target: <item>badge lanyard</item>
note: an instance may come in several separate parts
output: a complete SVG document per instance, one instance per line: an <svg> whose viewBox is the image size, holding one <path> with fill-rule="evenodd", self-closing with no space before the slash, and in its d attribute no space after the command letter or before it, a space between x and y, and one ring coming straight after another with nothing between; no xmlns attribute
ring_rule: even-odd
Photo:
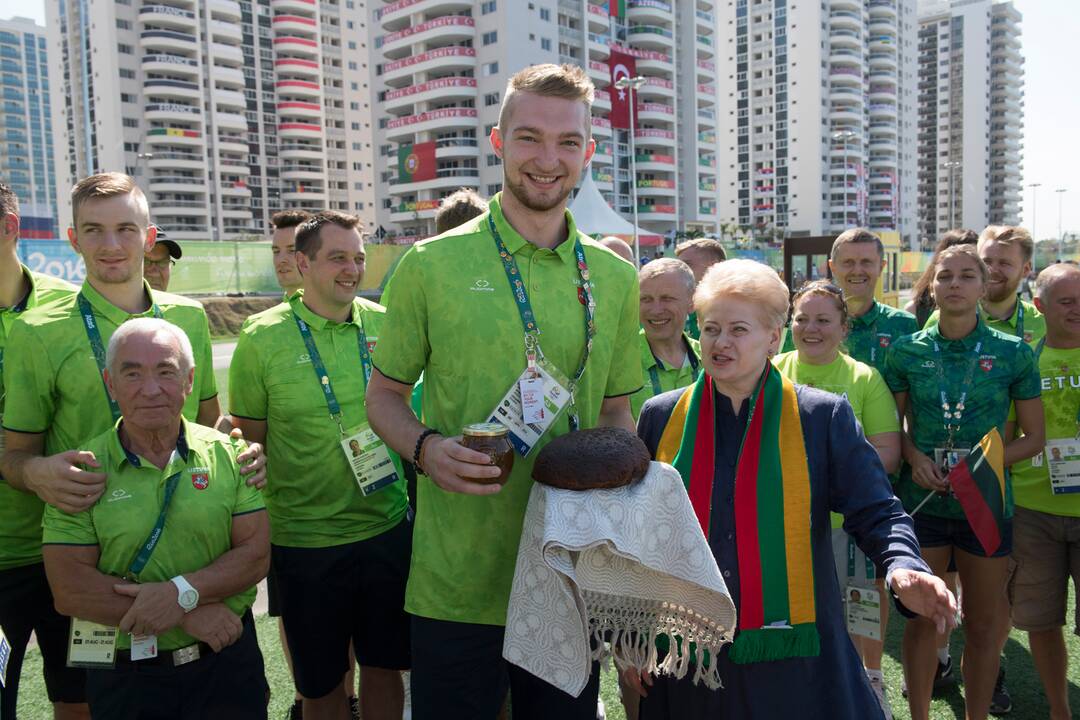
<svg viewBox="0 0 1080 720"><path fill-rule="evenodd" d="M658 372L655 364L648 369L654 396L663 393ZM687 356L696 380L697 371L699 366L698 360L691 347L687 347Z"/></svg>
<svg viewBox="0 0 1080 720"><path fill-rule="evenodd" d="M1016 336L1022 339L1024 338L1024 314L1025 312L1023 303L1021 300L1019 295L1017 295L1017 313L1016 332Z"/></svg>
<svg viewBox="0 0 1080 720"><path fill-rule="evenodd" d="M337 425L343 438L346 434L341 422L342 414L341 408L332 389L329 377L307 323L294 311L294 318L309 355L315 373L325 398L331 418ZM357 336L365 390L372 371L372 363L367 344L366 336L359 318L357 318Z"/></svg>
<svg viewBox="0 0 1080 720"><path fill-rule="evenodd" d="M126 574L125 579L133 580L145 567L158 543L163 532L166 516L180 478L185 470L181 469L167 478L162 505L156 523L145 541L132 561Z"/></svg>
<svg viewBox="0 0 1080 720"><path fill-rule="evenodd" d="M527 361L532 368L537 357L544 359L539 340L540 331L515 259L505 246L497 229L493 216L489 215L488 222L519 312L525 335L525 348ZM571 431L577 430L580 424L576 405L576 391L589 357L596 332L594 318L595 304L589 280L589 272L580 238L575 237L574 248L585 307L585 348L576 373L569 382L570 407L569 422Z"/></svg>
<svg viewBox="0 0 1080 720"><path fill-rule="evenodd" d="M949 450L953 449L955 432L959 430L965 407L967 388L971 386L975 368L979 363L982 341L977 342L974 348L972 358L961 386L961 392L958 402L953 406L949 401L945 383L944 362L940 347L937 341L934 341L934 347L937 358L936 362L940 397L945 429L948 435L947 446Z"/></svg>
<svg viewBox="0 0 1080 720"><path fill-rule="evenodd" d="M99 371L114 423L121 417L120 409L105 383L104 373L106 368L106 352L96 319L89 302L81 291L77 296L79 309L90 345ZM155 318L162 319L163 315L157 305L152 302L152 311Z"/></svg>
<svg viewBox="0 0 1080 720"><path fill-rule="evenodd" d="M848 536L847 567L847 575L850 579L855 577L855 572L856 546L852 537ZM876 573L874 565L869 556L864 556L866 579L869 580L875 579L874 577Z"/></svg>
<svg viewBox="0 0 1080 720"><path fill-rule="evenodd" d="M869 336L870 350L869 357L871 366L876 368L876 350L879 345L876 329L880 318L880 311L875 300L874 315L874 319L869 328Z"/></svg>

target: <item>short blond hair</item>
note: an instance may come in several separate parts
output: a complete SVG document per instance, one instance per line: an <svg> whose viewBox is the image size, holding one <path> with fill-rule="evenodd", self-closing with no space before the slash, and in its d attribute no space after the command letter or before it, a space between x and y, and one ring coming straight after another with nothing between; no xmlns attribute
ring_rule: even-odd
<svg viewBox="0 0 1080 720"><path fill-rule="evenodd" d="M145 227L149 226L149 210L147 200L143 192L129 175L117 172L105 172L91 175L79 181L71 191L71 198L73 227L78 228L77 217L80 208L85 202L113 197L121 195L133 195L138 206L145 220Z"/></svg>
<svg viewBox="0 0 1080 720"><path fill-rule="evenodd" d="M553 97L583 102L586 109L586 139L591 138L591 109L595 94L595 88L592 81L580 66L567 64L560 65L550 64L540 64L527 67L512 76L507 83L499 116L498 128L505 129L512 98L519 92L528 92L545 97Z"/></svg>
<svg viewBox="0 0 1080 720"><path fill-rule="evenodd" d="M1024 228L1017 226L992 225L986 227L978 237L977 246L979 251L992 241L1005 245L1016 245L1020 248L1024 263L1032 259L1034 251L1033 239L1029 231Z"/></svg>
<svg viewBox="0 0 1080 720"><path fill-rule="evenodd" d="M666 274L675 274L682 279L691 295L695 292L696 281L692 269L684 262L675 258L658 258L647 263L639 270L639 283L643 283L647 280Z"/></svg>
<svg viewBox="0 0 1080 720"><path fill-rule="evenodd" d="M722 262L727 260L726 251L720 242L712 238L700 237L687 240L678 244L675 249L676 258L684 252L691 249L698 249L704 251L713 255L717 262Z"/></svg>
<svg viewBox="0 0 1080 720"><path fill-rule="evenodd" d="M764 314L766 324L777 330L785 324L789 309L789 289L774 269L764 264L745 259L735 259L716 264L709 268L698 285L694 295L694 307L698 312L711 303L722 297L731 297L752 302L758 305Z"/></svg>
<svg viewBox="0 0 1080 720"><path fill-rule="evenodd" d="M835 260L838 252L841 247L848 244L873 243L880 257L884 258L884 246L879 236L865 228L851 228L846 230L836 237L830 251L830 258Z"/></svg>
<svg viewBox="0 0 1080 720"><path fill-rule="evenodd" d="M1045 300L1049 298L1049 292L1055 282L1069 275L1080 275L1080 267L1070 262L1062 262L1051 264L1039 273L1035 282L1034 295L1040 299Z"/></svg>

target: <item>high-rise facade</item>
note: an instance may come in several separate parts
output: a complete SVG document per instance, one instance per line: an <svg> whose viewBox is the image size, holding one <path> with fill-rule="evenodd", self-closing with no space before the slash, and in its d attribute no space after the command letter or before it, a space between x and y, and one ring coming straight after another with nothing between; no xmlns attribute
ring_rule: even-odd
<svg viewBox="0 0 1080 720"><path fill-rule="evenodd" d="M50 110L49 66L47 60L45 29L27 18L14 18L10 20L0 20L0 86L3 92L0 107L0 181L10 186L20 201L22 238L56 238L56 184L54 180L52 122Z"/></svg>
<svg viewBox="0 0 1080 720"><path fill-rule="evenodd" d="M366 14L364 0L49 0L47 10L55 93L52 125L58 129L56 168L61 189L94 172L116 170L131 173L147 193L153 221L175 239L228 239L264 235L271 214L284 208L333 209L355 213L372 222L373 167ZM70 205L61 191L60 223L70 223Z"/></svg>
<svg viewBox="0 0 1080 720"><path fill-rule="evenodd" d="M956 0L925 5L919 11L919 234L925 246L931 245L948 229L959 227L979 229L988 224L1018 224L1022 194L1023 60L1020 51L1020 14L1011 3L988 0Z"/></svg>
<svg viewBox="0 0 1080 720"><path fill-rule="evenodd" d="M688 227L716 231L716 43L714 3L706 0L627 0L625 17L611 17L608 5L597 0L395 0L375 9L373 52L377 151L381 173L378 179L379 223L405 241L430 235L439 198L464 185L489 196L501 188L502 170L485 137L496 123L507 78L532 63L571 63L584 67L597 88L591 128L599 146L592 165L593 176L606 199L628 219L636 196L640 226L660 234ZM633 146L637 175L632 178L630 130L613 129L608 115L611 110L609 56L614 49L634 56L637 74L646 79L636 94L638 113ZM414 182L398 176L398 152L404 146L435 142L436 178Z"/></svg>
<svg viewBox="0 0 1080 720"><path fill-rule="evenodd" d="M720 122L720 218L770 240L793 234L834 234L856 225L898 232L906 244L913 242L916 230L916 0L825 0L815 4L784 0L731 0L719 16L719 64L728 69L719 76Z"/></svg>

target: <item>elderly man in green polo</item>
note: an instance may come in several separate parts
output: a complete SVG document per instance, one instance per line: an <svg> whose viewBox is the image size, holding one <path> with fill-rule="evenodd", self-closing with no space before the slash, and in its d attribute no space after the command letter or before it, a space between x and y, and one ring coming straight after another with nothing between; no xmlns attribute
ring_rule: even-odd
<svg viewBox="0 0 1080 720"><path fill-rule="evenodd" d="M683 329L692 308L692 299L696 281L692 269L684 261L673 258L659 258L648 263L639 270L640 299L639 304L640 331L639 347L645 385L631 396L631 411L636 420L645 401L661 393L690 385L696 380L700 366L700 347L698 341L690 338Z"/></svg>
<svg viewBox="0 0 1080 720"><path fill-rule="evenodd" d="M243 442L186 420L181 411L193 385L194 363L190 341L182 329L160 318L138 318L122 323L109 340L104 378L122 416L113 427L83 444L83 450L106 474L104 493L91 507L71 515L48 505L44 515L43 552L45 568L58 610L72 619L67 661L87 668L87 697L93 717L266 718L267 685L250 609L269 562L269 524L260 493L244 481L236 460Z"/></svg>

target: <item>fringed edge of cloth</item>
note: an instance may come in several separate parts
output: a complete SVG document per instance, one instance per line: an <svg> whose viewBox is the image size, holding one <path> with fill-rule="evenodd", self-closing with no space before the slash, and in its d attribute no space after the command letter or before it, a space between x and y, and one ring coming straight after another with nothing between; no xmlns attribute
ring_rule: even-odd
<svg viewBox="0 0 1080 720"><path fill-rule="evenodd" d="M722 688L718 665L714 660L722 646L732 641L731 630L724 628L715 620L683 606L654 600L609 595L589 590L582 590L588 616L589 633L592 640L591 660L606 663L611 658L620 672L631 667L653 674L666 674L682 680L693 669L692 682L696 684L702 682L711 690ZM667 656L658 664L657 639L664 635L670 639Z"/></svg>

